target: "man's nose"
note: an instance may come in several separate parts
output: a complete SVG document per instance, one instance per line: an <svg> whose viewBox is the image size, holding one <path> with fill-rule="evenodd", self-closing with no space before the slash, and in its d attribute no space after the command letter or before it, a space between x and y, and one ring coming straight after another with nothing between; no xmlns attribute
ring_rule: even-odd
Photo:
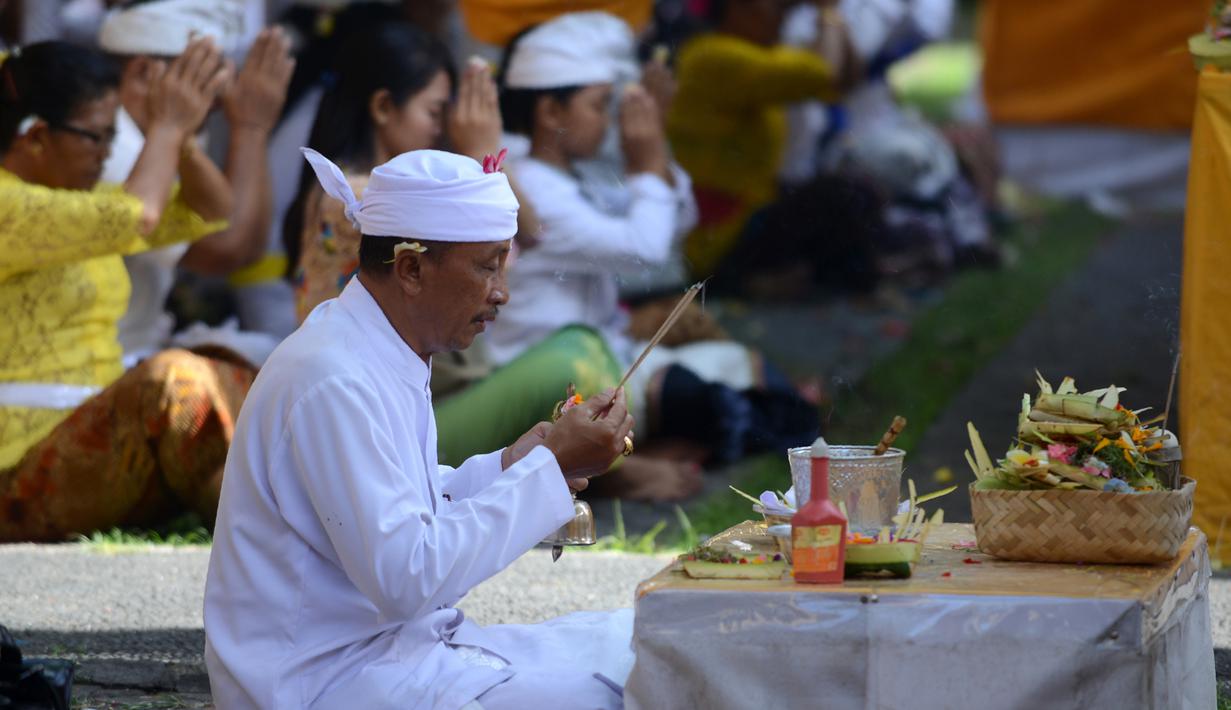
<svg viewBox="0 0 1231 710"><path fill-rule="evenodd" d="M499 306L505 305L509 300L509 293L507 272L503 267L500 271L497 281L489 296L489 301L493 304Z"/></svg>

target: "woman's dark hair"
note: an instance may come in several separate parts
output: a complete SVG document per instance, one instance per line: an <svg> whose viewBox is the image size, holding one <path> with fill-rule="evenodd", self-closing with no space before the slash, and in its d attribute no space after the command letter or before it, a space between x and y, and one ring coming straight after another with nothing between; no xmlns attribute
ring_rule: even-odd
<svg viewBox="0 0 1231 710"><path fill-rule="evenodd" d="M499 69L499 97L503 128L507 132L529 136L533 134L535 112L538 100L542 96L549 96L562 104L566 103L583 87L578 85L546 89L526 89L508 88L506 81L511 56L524 36L538 26L535 25L520 32L510 41L503 53Z"/></svg>
<svg viewBox="0 0 1231 710"><path fill-rule="evenodd" d="M119 86L119 73L113 62L99 51L59 41L44 41L11 51L0 67L0 154L7 152L16 136L18 127L27 116L37 116L53 127L62 126L85 103L99 98Z"/></svg>
<svg viewBox="0 0 1231 710"><path fill-rule="evenodd" d="M369 109L371 95L380 90L388 90L394 103L400 105L425 88L440 71L448 73L451 85L455 83L455 73L448 50L442 42L409 23L390 22L352 34L339 49L331 83L323 93L307 145L344 168L366 171L374 167L375 132ZM288 260L288 277L293 276L299 262L305 205L315 178L311 169L304 163L301 168L298 191L283 220L283 240Z"/></svg>

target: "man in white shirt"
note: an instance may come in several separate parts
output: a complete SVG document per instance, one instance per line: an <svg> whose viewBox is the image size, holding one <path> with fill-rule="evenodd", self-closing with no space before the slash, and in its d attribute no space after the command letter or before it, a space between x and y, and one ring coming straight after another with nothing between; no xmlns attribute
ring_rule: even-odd
<svg viewBox="0 0 1231 710"><path fill-rule="evenodd" d="M327 193L343 200L362 234L359 273L336 299L324 302L271 356L255 382L240 415L226 468L206 590L206 659L218 708L423 708L622 707L620 687L631 665L629 612L574 614L538 625L478 627L453 606L472 588L499 571L573 516L570 487L584 489L585 477L603 472L623 449L633 423L622 393L608 391L573 409L555 424L540 424L504 450L471 458L456 469L438 465L429 381L431 354L467 347L508 300L504 266L516 225L517 203L504 176L465 157L434 151L406 152L374 170L362 202L356 201L340 171L316 152L305 150Z"/></svg>

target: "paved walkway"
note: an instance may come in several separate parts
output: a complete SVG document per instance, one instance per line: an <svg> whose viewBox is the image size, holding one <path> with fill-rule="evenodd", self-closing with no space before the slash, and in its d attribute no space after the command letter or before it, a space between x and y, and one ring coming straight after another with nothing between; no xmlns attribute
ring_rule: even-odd
<svg viewBox="0 0 1231 710"><path fill-rule="evenodd" d="M202 656L203 638L201 611L208 550L204 548L129 548L117 553L103 553L84 545L38 546L0 546L0 589L6 590L0 620L24 640L26 654L71 657L79 661L77 707L208 707L209 697ZM664 567L669 557L569 551L553 566L548 550L535 550L474 590L459 606L481 624L535 622L574 611L632 606L635 584ZM1231 678L1231 578L1217 578L1211 584L1211 612L1216 650L1220 679Z"/></svg>
<svg viewBox="0 0 1231 710"><path fill-rule="evenodd" d="M161 694L200 708L208 699L208 682L203 663L203 591L209 551L204 547L128 547L109 554L87 545L0 545L0 589L4 589L0 618L23 642L26 655L68 657L78 660L78 695L90 701L89 707L109 708L145 702ZM632 607L634 586L666 565L670 557L569 551L554 565L547 549L529 552L503 572L475 589L459 606L480 624L531 623L574 611Z"/></svg>

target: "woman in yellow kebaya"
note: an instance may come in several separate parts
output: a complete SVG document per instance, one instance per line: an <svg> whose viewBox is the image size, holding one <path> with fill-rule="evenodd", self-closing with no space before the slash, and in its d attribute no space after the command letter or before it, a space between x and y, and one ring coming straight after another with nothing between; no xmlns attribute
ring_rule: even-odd
<svg viewBox="0 0 1231 710"><path fill-rule="evenodd" d="M51 540L123 523L148 523L187 507L212 522L225 455L238 406L254 375L250 366L173 350L159 353L124 373L115 327L128 302L129 281L120 256L176 242L196 239L219 229L231 206L230 188L191 138L231 74L222 56L209 40L198 40L162 70L151 91L145 147L124 186L97 184L115 129L118 74L103 54L62 42L42 42L10 53L0 65L0 540Z"/></svg>

